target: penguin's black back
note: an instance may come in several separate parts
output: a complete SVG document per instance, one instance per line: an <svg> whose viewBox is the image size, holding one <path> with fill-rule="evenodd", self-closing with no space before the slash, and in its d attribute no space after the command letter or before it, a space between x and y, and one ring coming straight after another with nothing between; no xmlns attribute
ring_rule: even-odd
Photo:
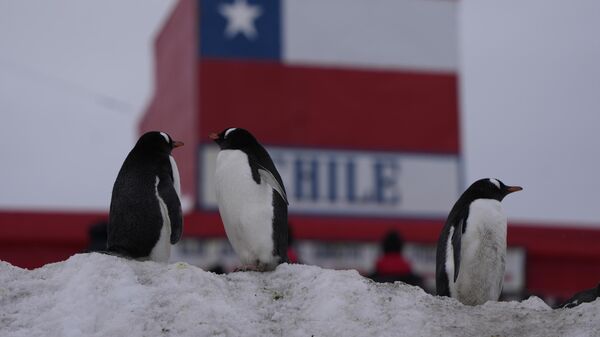
<svg viewBox="0 0 600 337"><path fill-rule="evenodd" d="M140 144L145 134L128 155L121 168L113 187L109 218L107 249L112 252L135 258L145 257L149 255L155 244L159 239L163 222L159 204L156 194L156 177L158 176L161 182L173 183L173 175L169 158L170 150L158 151L153 147Z"/></svg>
<svg viewBox="0 0 600 337"><path fill-rule="evenodd" d="M449 281L445 266L445 262L447 258L453 259L453 256L446 256L448 239L450 232L450 228L455 227L460 221L464 221L462 227L463 234L466 229L466 220L468 217L470 205L472 201L470 195L465 196L464 193L457 201L452 208L446 221L437 243L436 258L436 294L440 296L450 296Z"/></svg>
<svg viewBox="0 0 600 337"><path fill-rule="evenodd" d="M287 202L283 199L279 193L273 190L273 199L272 203L273 209L273 231L272 238L274 245L274 250L273 255L280 257L280 263L288 262L287 252L288 242L288 225L287 221L288 215L288 207ZM240 148L248 157L253 179L258 185L262 181L258 172L259 168L266 169L271 172L285 192L285 187L281 177L274 164L272 159L264 147L256 141Z"/></svg>

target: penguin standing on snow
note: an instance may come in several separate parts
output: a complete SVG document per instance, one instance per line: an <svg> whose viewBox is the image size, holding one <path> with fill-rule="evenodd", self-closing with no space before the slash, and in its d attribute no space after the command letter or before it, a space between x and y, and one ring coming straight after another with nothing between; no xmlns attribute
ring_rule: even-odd
<svg viewBox="0 0 600 337"><path fill-rule="evenodd" d="M209 136L219 145L221 150L217 158L215 180L217 200L220 214L229 240L244 266L240 270L272 271L279 263L287 262L287 240L288 234L287 211L288 202L283 182L269 154L247 130L239 128L228 128L218 134L214 133Z"/></svg>
<svg viewBox="0 0 600 337"><path fill-rule="evenodd" d="M438 295L452 297L467 305L478 305L490 300L498 300L502 290L505 267L507 220L500 203L506 195L523 189L518 186L508 186L496 179L482 179L473 183L460 197L451 210L438 240L436 262L436 286Z"/></svg>
<svg viewBox="0 0 600 337"><path fill-rule="evenodd" d="M587 303L595 301L598 298L600 298L600 282L596 287L579 292L574 295L568 300L558 308L572 308L577 306L583 303Z"/></svg>
<svg viewBox="0 0 600 337"><path fill-rule="evenodd" d="M170 245L179 241L182 233L183 221L180 200L180 180L177 166L171 154L172 149L182 146L183 142L175 141L167 133L154 131L143 134L126 158L119 172L113 188L110 209L108 229L107 248L109 252L128 257L144 260L151 260L159 262L167 262L170 256Z"/></svg>

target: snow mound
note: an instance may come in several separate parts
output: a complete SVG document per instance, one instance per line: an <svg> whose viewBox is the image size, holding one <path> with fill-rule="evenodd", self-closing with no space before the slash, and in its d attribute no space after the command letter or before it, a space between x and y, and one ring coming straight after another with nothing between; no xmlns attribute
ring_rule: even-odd
<svg viewBox="0 0 600 337"><path fill-rule="evenodd" d="M335 271L312 266L283 264L270 273L240 272L224 275L217 275L184 263L165 265L152 262L138 262L101 254L77 254L66 261L48 265L32 271L21 269L0 261L0 336L295 336L600 336L600 301L581 305L573 309L553 310L536 297L522 302L487 303L476 307L465 306L452 299L430 296L418 288L399 283L391 284L377 284L352 271Z"/></svg>

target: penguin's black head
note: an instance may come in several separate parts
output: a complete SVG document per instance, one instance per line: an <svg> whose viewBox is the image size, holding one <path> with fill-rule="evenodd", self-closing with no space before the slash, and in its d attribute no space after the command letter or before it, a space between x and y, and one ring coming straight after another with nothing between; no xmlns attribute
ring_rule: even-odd
<svg viewBox="0 0 600 337"><path fill-rule="evenodd" d="M251 133L244 129L240 128L227 128L218 134L213 133L208 136L217 143L221 149L241 149L252 145L257 144L257 140Z"/></svg>
<svg viewBox="0 0 600 337"><path fill-rule="evenodd" d="M157 152L170 154L173 149L184 145L183 142L173 140L171 136L164 132L154 131L150 131L142 135L136 143L135 147L142 150L147 151Z"/></svg>
<svg viewBox="0 0 600 337"><path fill-rule="evenodd" d="M523 188L519 186L510 186L506 185L498 179L490 178L485 178L477 181L472 184L464 193L472 195L472 199L478 199L482 198L489 199L494 199L500 201L507 195L514 192L521 191Z"/></svg>

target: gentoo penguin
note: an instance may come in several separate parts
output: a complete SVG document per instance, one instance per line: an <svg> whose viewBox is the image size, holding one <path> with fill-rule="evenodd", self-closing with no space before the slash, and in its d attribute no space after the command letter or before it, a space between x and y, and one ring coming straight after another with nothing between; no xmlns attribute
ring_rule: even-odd
<svg viewBox="0 0 600 337"><path fill-rule="evenodd" d="M221 149L217 157L215 180L218 208L229 240L242 263L241 270L269 271L274 269L279 263L287 262L287 240L288 234L287 211L288 202L283 182L269 154L250 132L241 128L228 128L218 134L214 133L209 136L218 144Z"/></svg>
<svg viewBox="0 0 600 337"><path fill-rule="evenodd" d="M438 240L436 262L436 286L438 295L452 297L467 305L477 305L482 304L489 300L498 301L502 288L505 268L507 218L500 203L506 195L523 189L518 186L508 186L496 179L487 178L476 181L461 195L451 210Z"/></svg>
<svg viewBox="0 0 600 337"><path fill-rule="evenodd" d="M170 256L170 245L177 243L181 236L183 224L181 204L180 181L178 169L174 159L171 155L172 149L182 146L182 142L174 141L168 133L154 131L143 134L126 158L119 172L113 187L109 218L107 248L110 253L143 260L151 260L159 262L167 262Z"/></svg>
<svg viewBox="0 0 600 337"><path fill-rule="evenodd" d="M560 308L572 308L577 306L583 303L593 302L598 298L600 298L600 282L596 287L582 291L577 293L559 307Z"/></svg>

